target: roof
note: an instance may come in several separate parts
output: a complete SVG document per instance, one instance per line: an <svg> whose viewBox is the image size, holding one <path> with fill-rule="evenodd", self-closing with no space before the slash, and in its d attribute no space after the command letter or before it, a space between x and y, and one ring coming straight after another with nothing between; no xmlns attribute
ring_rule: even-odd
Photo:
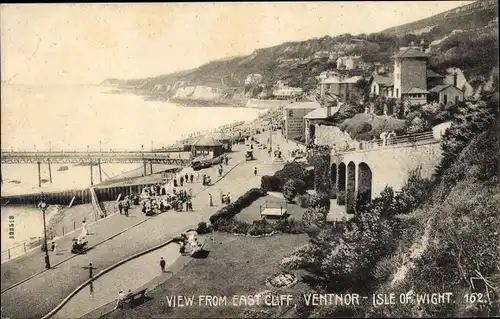
<svg viewBox="0 0 500 319"><path fill-rule="evenodd" d="M230 140L231 138L230 136L221 132L212 132L214 133L210 133L209 136L217 140Z"/></svg>
<svg viewBox="0 0 500 319"><path fill-rule="evenodd" d="M435 87L429 90L429 91L434 93L438 93L448 88L448 87L452 87L456 89L456 90L463 91L458 88L454 86L451 84L444 84L442 85L438 85Z"/></svg>
<svg viewBox="0 0 500 319"><path fill-rule="evenodd" d="M428 69L427 72L427 78L444 78L444 76L439 74L432 70Z"/></svg>
<svg viewBox="0 0 500 319"><path fill-rule="evenodd" d="M322 107L312 111L305 116L303 117L306 119L326 119L329 117L327 116L328 108L326 107ZM332 107L331 110L331 116L336 113L338 112L339 108L340 107Z"/></svg>
<svg viewBox="0 0 500 319"><path fill-rule="evenodd" d="M317 102L294 102L296 103L292 103L285 107L283 108L286 109L316 109L321 107L321 105Z"/></svg>
<svg viewBox="0 0 500 319"><path fill-rule="evenodd" d="M416 87L411 88L408 92L405 93L408 94L428 94L429 92L420 88Z"/></svg>
<svg viewBox="0 0 500 319"><path fill-rule="evenodd" d="M328 78L322 81L320 84L330 84L349 83L355 83L361 79L362 79L362 76L354 76L349 78L340 80L338 77L334 77Z"/></svg>
<svg viewBox="0 0 500 319"><path fill-rule="evenodd" d="M373 77L373 82L374 80L377 84L385 86L391 86L394 84L393 75L391 74L388 76L383 76L378 74L374 74Z"/></svg>
<svg viewBox="0 0 500 319"><path fill-rule="evenodd" d="M428 55L423 52L420 50L413 48L410 47L403 50L401 50L394 55L394 58L428 58Z"/></svg>
<svg viewBox="0 0 500 319"><path fill-rule="evenodd" d="M355 76L351 77L347 79L343 80L342 84L343 83L355 83L362 79L364 77L360 76Z"/></svg>
<svg viewBox="0 0 500 319"><path fill-rule="evenodd" d="M209 135L205 135L196 141L193 145L196 146L222 146L223 144L218 141L214 138Z"/></svg>

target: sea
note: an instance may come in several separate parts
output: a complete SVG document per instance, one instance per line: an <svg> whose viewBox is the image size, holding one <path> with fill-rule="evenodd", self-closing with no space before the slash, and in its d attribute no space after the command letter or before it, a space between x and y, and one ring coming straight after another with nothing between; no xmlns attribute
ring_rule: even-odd
<svg viewBox="0 0 500 319"><path fill-rule="evenodd" d="M79 151L118 150L134 150L158 148L175 143L182 135L204 130L211 130L224 125L239 121L251 121L258 117L260 110L247 108L215 107L183 107L169 102L147 101L141 96L131 93L113 93L111 87L97 86L40 86L6 85L1 86L1 148L5 151L46 151L75 150ZM90 186L90 168L86 166L76 166L72 164L51 164L52 182L45 182L38 186L38 169L36 164L1 164L2 177L1 196L56 191L68 189L82 189ZM1 206L1 248L2 252L34 237L41 236L43 228L43 222L40 210L35 207L11 207ZM103 181L141 166L140 164L102 164ZM49 180L48 165L41 164L41 179ZM15 226L15 235L13 240L9 234L9 222L13 219ZM98 169L94 167L94 182L99 179Z"/></svg>

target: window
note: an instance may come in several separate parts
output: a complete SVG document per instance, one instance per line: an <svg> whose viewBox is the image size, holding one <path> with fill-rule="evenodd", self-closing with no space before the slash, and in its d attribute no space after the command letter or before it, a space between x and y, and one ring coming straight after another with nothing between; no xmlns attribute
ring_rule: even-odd
<svg viewBox="0 0 500 319"><path fill-rule="evenodd" d="M293 110L289 110L288 113L288 115L289 117L293 117Z"/></svg>
<svg viewBox="0 0 500 319"><path fill-rule="evenodd" d="M395 96L398 97L399 97L399 90L400 89L396 88L396 92Z"/></svg>
<svg viewBox="0 0 500 319"><path fill-rule="evenodd" d="M396 73L396 79L399 80L400 80L400 74L398 73Z"/></svg>
<svg viewBox="0 0 500 319"><path fill-rule="evenodd" d="M447 99L447 95L445 94L443 94L443 104L447 104L448 100Z"/></svg>
<svg viewBox="0 0 500 319"><path fill-rule="evenodd" d="M455 96L455 103L458 103L460 99L459 96Z"/></svg>

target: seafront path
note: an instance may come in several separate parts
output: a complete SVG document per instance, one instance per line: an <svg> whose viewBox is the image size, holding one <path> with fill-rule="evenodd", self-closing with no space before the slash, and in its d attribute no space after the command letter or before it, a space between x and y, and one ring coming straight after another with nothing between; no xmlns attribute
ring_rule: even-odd
<svg viewBox="0 0 500 319"><path fill-rule="evenodd" d="M90 262L96 268L93 275L129 256L160 244L179 234L187 228L194 227L201 221L208 221L209 217L221 207L219 195L219 188L223 193L231 192L234 201L251 187L259 187L262 174L271 174L282 168L283 164L271 163L266 150L254 149L257 161L245 161L244 156L245 145L234 145L235 152L229 154L231 158L229 167L225 167L225 175L211 187L204 188L199 184L188 184L193 190L193 200L194 212L167 212L151 217L144 216L140 211L140 206L134 207L128 217L116 214L89 226L89 246L93 248L83 255L72 255L70 251L72 235L67 236L58 242L58 254L51 253L52 269L42 272L1 294L2 316L12 318L41 318L51 310L77 287L88 279L90 272L86 268ZM2 291L13 284L44 270L43 253L38 250L6 263L2 264ZM280 136L273 136L275 142L285 147L289 144L280 140ZM208 193L212 194L215 206L208 207ZM266 142L268 134L263 133L258 139L262 142ZM213 179L216 175L214 167L208 169ZM258 167L258 176L253 175L254 167ZM116 278L118 283L121 278Z"/></svg>

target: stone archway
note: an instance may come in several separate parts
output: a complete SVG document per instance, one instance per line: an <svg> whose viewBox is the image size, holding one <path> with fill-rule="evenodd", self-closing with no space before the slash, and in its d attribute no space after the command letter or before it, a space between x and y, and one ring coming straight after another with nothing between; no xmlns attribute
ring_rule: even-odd
<svg viewBox="0 0 500 319"><path fill-rule="evenodd" d="M345 197L346 183L346 166L344 163L340 163L338 169L338 175L337 196L337 203L340 207L341 206L345 205L346 195Z"/></svg>
<svg viewBox="0 0 500 319"><path fill-rule="evenodd" d="M355 210L355 204L356 176L356 166L353 161L348 163L347 170L346 193L346 197L345 195L346 200L347 212L349 214L353 214Z"/></svg>
<svg viewBox="0 0 500 319"><path fill-rule="evenodd" d="M366 163L363 162L358 165L358 176L357 199L357 203L361 205L367 204L371 202L372 194L372 172L370 168Z"/></svg>
<svg viewBox="0 0 500 319"><path fill-rule="evenodd" d="M333 199L336 199L337 197L337 166L335 163L331 165L331 197L329 198Z"/></svg>

